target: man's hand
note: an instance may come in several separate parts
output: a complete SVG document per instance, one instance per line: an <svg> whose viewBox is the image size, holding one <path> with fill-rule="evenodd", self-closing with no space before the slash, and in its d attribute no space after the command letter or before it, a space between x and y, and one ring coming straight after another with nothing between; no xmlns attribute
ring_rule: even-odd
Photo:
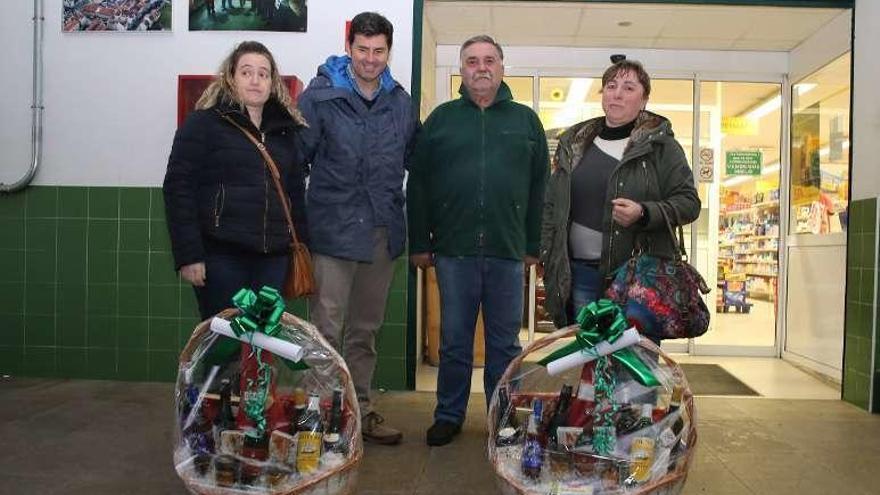
<svg viewBox="0 0 880 495"><path fill-rule="evenodd" d="M623 227L628 227L634 224L642 217L644 213L642 205L629 199L623 198L617 198L611 200L613 206L612 213L612 220Z"/></svg>
<svg viewBox="0 0 880 495"><path fill-rule="evenodd" d="M182 266L179 271L181 277L195 287L201 287L205 286L206 274L205 262L200 262Z"/></svg>
<svg viewBox="0 0 880 495"><path fill-rule="evenodd" d="M415 266L419 268L425 269L433 265L433 262L431 253L416 253L410 255L410 262Z"/></svg>
<svg viewBox="0 0 880 495"><path fill-rule="evenodd" d="M526 255L523 259L526 268L528 268L533 265L537 265L541 262L540 261L537 257Z"/></svg>

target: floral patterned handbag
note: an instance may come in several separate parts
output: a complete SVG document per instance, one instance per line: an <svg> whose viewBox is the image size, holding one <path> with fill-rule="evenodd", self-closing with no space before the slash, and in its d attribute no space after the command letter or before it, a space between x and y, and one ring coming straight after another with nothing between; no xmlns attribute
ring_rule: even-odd
<svg viewBox="0 0 880 495"><path fill-rule="evenodd" d="M627 318L643 334L663 339L691 338L701 336L709 329L710 313L700 294L709 294L709 287L696 269L689 264L684 242L682 227L676 219L677 236L665 207L661 204L660 209L674 242L678 245L678 259L665 259L642 253L638 253L616 270L611 284L605 293L607 297L623 307Z"/></svg>

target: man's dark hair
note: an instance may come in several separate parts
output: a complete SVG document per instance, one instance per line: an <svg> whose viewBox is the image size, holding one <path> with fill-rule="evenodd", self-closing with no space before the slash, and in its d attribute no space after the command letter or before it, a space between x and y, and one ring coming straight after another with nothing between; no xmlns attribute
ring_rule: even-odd
<svg viewBox="0 0 880 495"><path fill-rule="evenodd" d="M364 12L357 15L352 19L348 35L348 43L352 44L356 35L360 34L364 36L369 37L380 35L385 35L388 47L390 50L393 40L393 26L389 20L380 14L373 12Z"/></svg>

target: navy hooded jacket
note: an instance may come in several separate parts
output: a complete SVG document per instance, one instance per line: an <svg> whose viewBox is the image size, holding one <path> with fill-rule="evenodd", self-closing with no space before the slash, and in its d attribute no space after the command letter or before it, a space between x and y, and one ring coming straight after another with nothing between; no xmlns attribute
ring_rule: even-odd
<svg viewBox="0 0 880 495"><path fill-rule="evenodd" d="M311 167L306 200L310 245L312 252L348 260L369 262L373 260L373 230L378 227L387 227L389 256L396 259L403 252L406 238L403 181L412 141L418 127L418 117L408 93L391 76L387 67L380 77L380 89L370 108L356 92L348 72L349 56L332 56L318 69L318 73L296 104L310 126L296 135Z"/></svg>

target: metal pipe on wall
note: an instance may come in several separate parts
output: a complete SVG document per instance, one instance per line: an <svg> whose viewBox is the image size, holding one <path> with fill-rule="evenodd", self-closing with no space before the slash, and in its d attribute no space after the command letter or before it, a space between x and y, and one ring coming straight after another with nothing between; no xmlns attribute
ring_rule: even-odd
<svg viewBox="0 0 880 495"><path fill-rule="evenodd" d="M32 76L32 100L31 109L32 113L31 132L31 162L28 170L22 178L11 184L0 183L0 193L12 193L25 188L32 180L40 163L42 154L42 148L43 88L43 26L45 20L43 14L43 0L34 0L33 27L33 53Z"/></svg>

